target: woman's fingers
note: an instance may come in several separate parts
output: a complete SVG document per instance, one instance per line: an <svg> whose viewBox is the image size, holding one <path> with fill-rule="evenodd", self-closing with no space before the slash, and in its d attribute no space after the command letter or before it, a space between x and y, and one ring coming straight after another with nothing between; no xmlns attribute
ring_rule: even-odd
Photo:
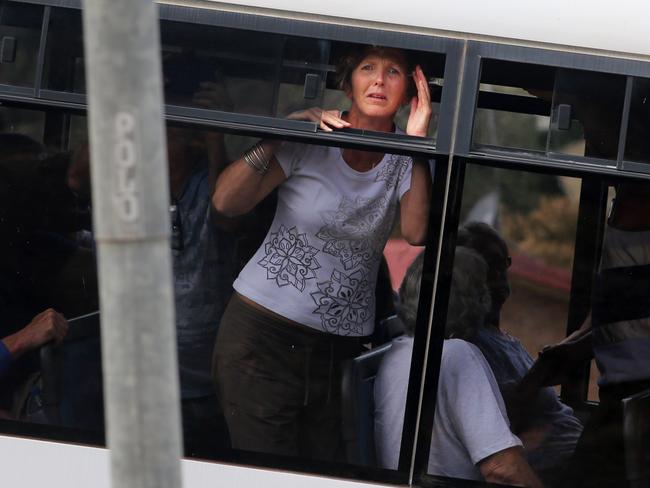
<svg viewBox="0 0 650 488"><path fill-rule="evenodd" d="M424 106L425 103L427 107L430 106L431 101L431 97L428 82L419 64L416 68L416 73L418 81L417 85L418 91L418 97L420 101Z"/></svg>
<svg viewBox="0 0 650 488"><path fill-rule="evenodd" d="M318 107L315 107L295 112L286 117L289 119L294 120L310 121L317 123L322 130L330 132L334 129L339 129L349 127L350 123L341 118L341 112L338 110L324 110Z"/></svg>
<svg viewBox="0 0 650 488"><path fill-rule="evenodd" d="M321 113L320 123L320 127L324 130L331 131L335 128L339 129L349 127L350 123L341 118L341 112L338 110L323 110Z"/></svg>
<svg viewBox="0 0 650 488"><path fill-rule="evenodd" d="M432 112L431 107L431 99L427 79L419 65L417 65L413 75L417 90L417 95L411 101L411 108L407 125L407 134L424 137L428 132L428 128Z"/></svg>

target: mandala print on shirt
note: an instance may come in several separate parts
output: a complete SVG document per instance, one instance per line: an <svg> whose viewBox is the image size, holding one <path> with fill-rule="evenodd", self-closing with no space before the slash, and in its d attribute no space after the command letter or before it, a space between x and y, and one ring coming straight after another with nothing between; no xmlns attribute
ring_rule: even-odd
<svg viewBox="0 0 650 488"><path fill-rule="evenodd" d="M365 275L359 270L349 275L339 270L333 270L330 280L317 284L319 291L310 294L318 307L312 313L320 315L323 330L337 335L364 335L363 325L371 318L371 312L374 308L374 296Z"/></svg>
<svg viewBox="0 0 650 488"><path fill-rule="evenodd" d="M401 155L393 155L390 155L390 159L377 174L375 178L375 182L384 181L387 189L388 189L397 184L402 180L412 161L410 157Z"/></svg>
<svg viewBox="0 0 650 488"><path fill-rule="evenodd" d="M316 277L315 271L321 267L315 257L319 250L309 245L306 234L299 234L295 226L287 230L285 226L281 225L278 231L270 234L270 238L265 244L265 250L266 256L257 263L267 270L267 279L276 281L279 287L291 285L302 292L305 287L305 281Z"/></svg>
<svg viewBox="0 0 650 488"><path fill-rule="evenodd" d="M388 200L384 198L373 200L357 197L354 201L344 197L335 211L322 212L321 216L325 224L315 235L325 242L321 251L339 258L345 270L349 271L360 266L366 266L380 253L385 237L393 220L392 211L387 211Z"/></svg>

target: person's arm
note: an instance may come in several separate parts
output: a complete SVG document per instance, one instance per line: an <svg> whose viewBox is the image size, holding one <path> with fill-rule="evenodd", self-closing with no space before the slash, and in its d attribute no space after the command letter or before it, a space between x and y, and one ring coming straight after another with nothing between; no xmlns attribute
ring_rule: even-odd
<svg viewBox="0 0 650 488"><path fill-rule="evenodd" d="M491 483L504 484L534 488L542 488L543 485L523 456L521 447L512 447L498 452L479 462L479 470L486 481Z"/></svg>
<svg viewBox="0 0 650 488"><path fill-rule="evenodd" d="M431 188L431 178L428 160L416 158L413 163L410 189L405 192L400 201L400 209L401 232L404 238L412 245L422 245L426 241ZM426 137L428 133L428 129L432 112L430 93L426 77L418 65L413 74L418 92L416 97L411 100L411 108L407 125L406 133L413 136Z"/></svg>
<svg viewBox="0 0 650 488"><path fill-rule="evenodd" d="M268 162L268 170L263 173L251 167L243 157L235 161L223 170L217 179L212 199L215 210L226 217L235 217L249 212L275 188L283 182L285 178L284 172L275 158L274 153L280 142L264 140L257 145Z"/></svg>
<svg viewBox="0 0 650 488"><path fill-rule="evenodd" d="M62 341L68 330L68 324L64 316L52 309L48 309L35 316L29 324L17 332L2 339L2 343L11 356L12 360L14 360L26 353L41 346L42 345L51 341L58 343Z"/></svg>
<svg viewBox="0 0 650 488"><path fill-rule="evenodd" d="M247 162L243 156L228 166L218 177L213 195L213 205L218 212L228 217L233 217L244 214L250 211L274 189L284 181L286 177L274 154L282 142L273 140L264 140L258 144L258 153L268 164L268 170L264 172L257 171ZM313 108L293 113L287 117L292 120L305 120L319 123L321 129L331 131L335 128L349 127L349 123L340 118L341 114L339 110L323 110L319 108Z"/></svg>

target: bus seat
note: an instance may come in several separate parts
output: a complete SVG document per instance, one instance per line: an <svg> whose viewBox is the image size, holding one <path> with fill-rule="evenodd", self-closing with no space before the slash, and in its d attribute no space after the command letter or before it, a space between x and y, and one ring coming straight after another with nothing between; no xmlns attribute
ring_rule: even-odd
<svg viewBox="0 0 650 488"><path fill-rule="evenodd" d="M622 400L623 404L623 426L625 449L625 457L627 477L631 488L650 488L650 389Z"/></svg>
<svg viewBox="0 0 650 488"><path fill-rule="evenodd" d="M376 460L374 438L374 381L384 354L391 348L390 342L366 352L346 363L343 368L342 387L342 428L346 451L347 461L353 464L365 466L376 466Z"/></svg>
<svg viewBox="0 0 650 488"><path fill-rule="evenodd" d="M398 315L392 315L383 319L377 324L372 339L373 346L378 346L389 342L396 337L401 336L404 332L404 325Z"/></svg>

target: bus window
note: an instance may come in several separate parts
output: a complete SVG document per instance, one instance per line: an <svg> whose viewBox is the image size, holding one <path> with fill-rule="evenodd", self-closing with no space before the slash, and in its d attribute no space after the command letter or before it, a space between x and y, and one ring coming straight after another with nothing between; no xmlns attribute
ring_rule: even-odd
<svg viewBox="0 0 650 488"><path fill-rule="evenodd" d="M45 117L43 112L36 110L22 109L7 107L0 107L0 132L5 133L19 133L24 134L38 141L42 140L44 133Z"/></svg>
<svg viewBox="0 0 650 488"><path fill-rule="evenodd" d="M0 1L0 38L2 59L0 61L2 68L0 72L0 84L19 86L33 86L36 73L36 65L33 60L37 57L40 43L43 7L35 5L21 4L9 1Z"/></svg>
<svg viewBox="0 0 650 488"><path fill-rule="evenodd" d="M525 149L543 152L546 147L547 132L551 115L550 98L553 92L554 68L488 59L483 61L478 101L474 124L473 143L477 146L484 146Z"/></svg>
<svg viewBox="0 0 650 488"><path fill-rule="evenodd" d="M475 147L514 149L537 152L550 156L576 156L616 161L625 90L626 77L621 76L488 59L482 62L481 81L474 128L473 143Z"/></svg>
<svg viewBox="0 0 650 488"><path fill-rule="evenodd" d="M44 133L64 133L65 129L59 125L61 117L48 117L46 112L33 110L3 109L1 134L3 151L2 156L2 262L1 268L2 291L2 342L12 354L12 359L2 372L2 410L6 417L25 422L73 427L99 432L103 425L99 342L97 281L88 202L82 195L75 193L69 184L67 176L77 157L73 152L61 151L62 141L51 141L44 145Z"/></svg>
<svg viewBox="0 0 650 488"><path fill-rule="evenodd" d="M43 87L47 89L65 92L85 93L85 81L81 11L75 9L51 8L43 73Z"/></svg>
<svg viewBox="0 0 650 488"><path fill-rule="evenodd" d="M621 76L583 71L559 69L556 75L556 82L553 101L553 116L548 151L557 153L601 159L616 160L624 99L626 78Z"/></svg>
<svg viewBox="0 0 650 488"><path fill-rule="evenodd" d="M649 284L648 265L650 261L648 250L650 244L649 195L650 186L644 181L620 180L613 184L615 198L606 221L600 265L595 280L591 314L593 353L599 369L599 404L586 426L573 469L585 486L625 486L629 480L636 480L647 466L644 460L647 450L646 439L649 419L647 409L638 415L627 418L623 401L638 396L646 395L650 388L650 323L646 292Z"/></svg>
<svg viewBox="0 0 650 488"><path fill-rule="evenodd" d="M364 49L364 45L352 43L204 25L195 25L182 22L162 20L160 26L161 31L163 84L166 105L175 107L176 113L189 114L183 108L193 108L249 115L284 118L297 111L313 107L347 109L350 100L340 86L337 71L339 63L356 50ZM44 72L44 86L50 90L79 93L85 93L85 80L80 12L75 10L53 8L51 14ZM435 139L438 127L438 113L444 74L445 58L443 54L404 50L407 54L410 70L419 64L425 73L431 90L433 115L427 137ZM409 100L405 100L396 120L405 127L410 108Z"/></svg>
<svg viewBox="0 0 650 488"><path fill-rule="evenodd" d="M530 392L520 386L544 345L558 343L566 336L581 179L517 170L504 169L467 163L466 167L454 257L449 263L451 279L436 403L427 473L438 476L499 482L515 485L535 486L535 478L541 479L545 486L556 486L584 428L576 413L562 401L552 386ZM514 478L500 479L494 467L502 462L518 465L521 470Z"/></svg>
<svg viewBox="0 0 650 488"><path fill-rule="evenodd" d="M647 130L647 126L650 115L650 111L648 97L650 93L650 80L641 78L635 78L633 82L630 112L627 130L627 135L624 160L646 163L650 162L650 148L648 145Z"/></svg>

